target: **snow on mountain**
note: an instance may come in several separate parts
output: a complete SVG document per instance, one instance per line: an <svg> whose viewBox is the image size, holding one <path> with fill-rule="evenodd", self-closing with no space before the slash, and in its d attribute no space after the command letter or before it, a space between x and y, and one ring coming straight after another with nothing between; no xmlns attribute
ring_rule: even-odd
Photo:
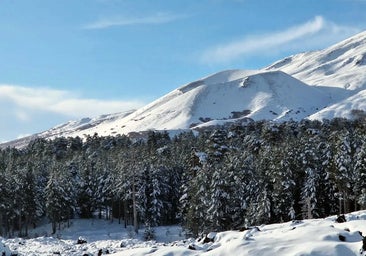
<svg viewBox="0 0 366 256"><path fill-rule="evenodd" d="M271 120L300 120L334 103L334 101L328 92L316 87L310 86L281 71L258 71L228 70L201 79L183 86L173 91L142 108L130 113L107 115L93 119L83 119L66 123L39 134L12 142L16 146L25 145L27 141L36 137L53 138L60 136L77 136L82 137L96 133L102 136L131 133L149 130L174 130L187 129L230 122L245 122L248 118L256 120L266 119Z"/></svg>
<svg viewBox="0 0 366 256"><path fill-rule="evenodd" d="M278 71L273 72L235 71L225 71L191 83L177 89L126 117L114 123L110 123L99 127L102 135L112 129L117 132L124 133L148 130L163 130L188 129L212 120L220 120L226 122L239 120L243 118L283 120L294 119L299 120L330 104L331 98L318 88L308 86L286 74Z"/></svg>
<svg viewBox="0 0 366 256"><path fill-rule="evenodd" d="M330 89L329 93L336 103L318 112L313 112L315 113L308 118L321 120L324 119L330 119L335 117L354 118L355 110L361 110L366 111L365 96L365 92L361 92L366 89L366 31L365 31L323 50L298 54L289 57L279 61L264 69L265 70L281 70L310 85L319 86L324 90ZM343 89L345 90L336 90L336 88Z"/></svg>
<svg viewBox="0 0 366 256"><path fill-rule="evenodd" d="M335 117L340 117L349 119L353 119L361 116L365 117L366 109L366 90L362 90L354 95L330 106L310 116L309 119L316 120L331 119Z"/></svg>
<svg viewBox="0 0 366 256"><path fill-rule="evenodd" d="M75 121L70 121L64 124L59 125L45 132L40 134L40 136L45 135L49 137L50 136L54 137L62 135L63 136L72 136L76 133L81 134L85 131L87 135L88 134L93 135L89 133L89 129L90 129L96 126L103 125L115 122L115 121L125 117L134 112L132 111L110 114L102 115L95 118L85 118Z"/></svg>
<svg viewBox="0 0 366 256"><path fill-rule="evenodd" d="M102 116L97 118L72 121L35 135L0 145L0 147L25 145L31 140L38 137L47 138L54 138L58 136L80 136L98 134L102 136L140 132L150 130L178 130L204 127L214 125L220 125L230 122L244 122L250 119L258 120L263 119L278 121L293 119L298 120L305 118L318 119L338 117L354 117L354 110L366 110L363 100L365 93L361 92L366 89L366 31L323 50L298 54L279 61L261 70L231 70L223 71L187 84L175 90L147 105L133 112Z"/></svg>
<svg viewBox="0 0 366 256"><path fill-rule="evenodd" d="M277 62L266 68L265 70L280 70L287 73L304 82L311 85L338 87L350 90L359 90L366 89L366 31L365 31L323 50L311 52L302 53L291 56Z"/></svg>
<svg viewBox="0 0 366 256"><path fill-rule="evenodd" d="M274 255L345 256L366 255L362 248L363 244L362 240L366 240L362 235L366 234L366 211L361 211L346 214L346 222L336 223L336 216L320 219L299 220L283 223L263 225L243 231L228 231L217 233L213 232L207 235L212 239L207 243L190 238L185 239L183 230L178 226L155 227L156 241L143 241L143 228L139 230L139 236L133 236L129 228L124 228L122 224L98 219L88 220L75 219L69 228L65 227L56 234L57 238L48 236L51 229L50 224L42 226L30 231L35 238L30 239L14 238L6 239L2 238L0 242L0 252L7 256L12 252L16 252L20 255L101 255L97 253L102 252L117 256L122 255L138 256L147 255L161 256L166 255L176 256L205 255L215 256L222 255L253 255L270 256ZM82 244L76 244L77 239L81 236L88 243Z"/></svg>
<svg viewBox="0 0 366 256"><path fill-rule="evenodd" d="M18 148L26 146L30 141L39 138L53 138L62 136L67 137L73 137L87 135L91 135L95 134L90 131L93 127L98 127L99 125L111 123L128 115L134 111L129 111L125 112L110 114L103 115L93 118L85 118L78 120L74 121L70 121L66 123L56 126L46 131L29 136L18 139L0 144L0 148L4 148L9 146ZM113 132L110 134L113 135Z"/></svg>

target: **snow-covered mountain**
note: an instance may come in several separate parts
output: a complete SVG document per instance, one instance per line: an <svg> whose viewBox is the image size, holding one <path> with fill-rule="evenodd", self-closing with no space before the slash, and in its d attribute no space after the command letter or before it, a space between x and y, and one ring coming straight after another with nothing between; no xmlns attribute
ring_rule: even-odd
<svg viewBox="0 0 366 256"><path fill-rule="evenodd" d="M361 112L366 110L366 90L363 90L347 98L328 107L310 116L309 115L309 119L314 120L318 120L329 119L333 117L343 117L348 119L352 119L359 116L365 117L366 112Z"/></svg>
<svg viewBox="0 0 366 256"><path fill-rule="evenodd" d="M181 87L124 118L90 129L101 135L108 135L112 130L121 133L125 133L148 130L171 130L192 128L206 123L239 121L246 118L258 119L287 120L291 118L299 120L331 104L331 97L318 88L309 86L280 71L268 72L235 71L225 71L194 82Z"/></svg>
<svg viewBox="0 0 366 256"><path fill-rule="evenodd" d="M280 70L310 85L335 87L344 88L348 90L359 90L366 89L366 31L365 31L323 50L311 52L302 53L288 57L273 64L264 69L267 70Z"/></svg>
<svg viewBox="0 0 366 256"><path fill-rule="evenodd" d="M331 119L335 117L353 118L355 111L366 110L366 87L366 31L365 31L323 50L298 54L288 57L273 64L265 69L273 71L280 70L289 74L302 81L314 86L333 88L331 95L335 103L324 109L311 115L309 119ZM336 91L335 88L346 89Z"/></svg>
<svg viewBox="0 0 366 256"><path fill-rule="evenodd" d="M187 84L173 91L140 109L127 113L108 115L92 119L84 119L77 121L72 121L35 135L5 144L3 146L13 145L20 146L37 137L52 138L59 136L80 136L97 134L104 136L119 134L125 134L150 130L175 130L199 128L203 126L222 124L229 122L243 122L249 119L258 120L264 119L278 121L293 119L298 120L305 118L318 119L338 117L352 118L355 111L366 110L366 80L366 32L363 32L328 48L323 50L298 54L288 57L260 70L229 70L220 72Z"/></svg>
<svg viewBox="0 0 366 256"><path fill-rule="evenodd" d="M0 148L10 146L18 147L22 147L27 144L32 140L39 138L52 138L64 136L65 137L74 137L78 136L82 137L85 135L94 135L89 131L94 127L98 127L99 125L111 123L128 115L134 111L130 111L126 112L116 113L103 115L93 118L85 118L78 120L74 121L70 121L66 123L56 126L46 131L36 134L1 144L0 143ZM115 133L111 132L111 136Z"/></svg>
<svg viewBox="0 0 366 256"><path fill-rule="evenodd" d="M196 128L208 125L214 125L229 122L242 122L249 119L259 120L263 119L276 120L300 120L334 103L329 93L319 88L310 86L281 71L250 71L231 70L218 73L188 84L181 87L140 109L131 113L108 115L93 119L84 119L77 121L72 121L36 135L9 143L18 147L36 137L51 138L59 136L80 136L97 134L104 136L119 134L124 134L149 130L174 130Z"/></svg>

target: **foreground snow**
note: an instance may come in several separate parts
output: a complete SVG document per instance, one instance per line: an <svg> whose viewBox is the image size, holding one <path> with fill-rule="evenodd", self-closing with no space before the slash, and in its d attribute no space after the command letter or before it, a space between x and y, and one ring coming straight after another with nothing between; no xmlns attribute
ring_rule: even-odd
<svg viewBox="0 0 366 256"><path fill-rule="evenodd" d="M179 226L161 227L156 228L157 241L144 242L142 238L143 230L140 230L139 235L133 238L131 229L126 229L121 225L101 220L73 220L70 228L65 228L53 237L45 236L50 229L47 225L32 231L32 236L39 234L44 235L31 239L23 239L19 238L9 239L2 239L3 243L12 251L16 251L21 255L33 256L38 255L97 255L100 250L105 254L120 255L153 255L157 256L168 255L174 256L205 255L300 255L322 256L324 255L335 256L361 255L360 251L362 244L362 237L360 233L366 234L366 211L360 211L346 215L347 223L335 223L336 216L323 219L296 221L278 224L264 225L245 231L229 231L209 234L214 242L205 243L192 239L184 239L182 230ZM88 242L80 245L75 243L80 236Z"/></svg>
<svg viewBox="0 0 366 256"><path fill-rule="evenodd" d="M26 239L20 238L4 239L0 239L12 252L17 252L21 255L27 256L46 255L68 255L72 256L89 255L98 255L99 250L111 254L127 250L131 248L146 247L150 247L158 245L163 246L162 244L184 239L181 226L156 227L156 241L152 241L144 242L143 237L144 229L139 230L139 234L137 236L133 234L132 227L125 228L115 220L114 222L96 219L92 220L80 219L71 220L71 226L68 229L66 223L63 224L61 230L51 237L50 233L52 227L48 224L31 231L29 236L36 238ZM77 244L78 239L82 239L87 242L82 244ZM2 251L0 246L0 256Z"/></svg>

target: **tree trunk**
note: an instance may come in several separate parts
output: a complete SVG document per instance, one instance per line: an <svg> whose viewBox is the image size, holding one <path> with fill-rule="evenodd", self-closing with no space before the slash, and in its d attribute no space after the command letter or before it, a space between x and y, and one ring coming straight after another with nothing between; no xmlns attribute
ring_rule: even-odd
<svg viewBox="0 0 366 256"><path fill-rule="evenodd" d="M348 197L347 199L348 196L344 191L343 195L344 193L343 205L344 203L343 207L344 211L343 213L347 213L347 205Z"/></svg>
<svg viewBox="0 0 366 256"><path fill-rule="evenodd" d="M3 231L3 216L1 212L0 214L0 236L4 236Z"/></svg>
<svg viewBox="0 0 366 256"><path fill-rule="evenodd" d="M127 228L128 221L127 206L127 202L123 202L123 209L124 215L123 213L124 219L124 227Z"/></svg>
<svg viewBox="0 0 366 256"><path fill-rule="evenodd" d="M71 214L71 209L68 210L67 224L68 229L70 226L70 221L72 213Z"/></svg>
<svg viewBox="0 0 366 256"><path fill-rule="evenodd" d="M120 199L118 199L118 224L121 224L121 218L120 203Z"/></svg>
<svg viewBox="0 0 366 256"><path fill-rule="evenodd" d="M133 216L134 230L137 235L138 233L138 226L137 213L136 200L136 196L135 179L135 175L133 175L132 194L133 208Z"/></svg>
<svg viewBox="0 0 366 256"><path fill-rule="evenodd" d="M52 221L52 234L55 234L56 232L57 226L57 222L56 221Z"/></svg>
<svg viewBox="0 0 366 256"><path fill-rule="evenodd" d="M55 234L56 232L57 227L56 214L53 214L52 225L52 234Z"/></svg>
<svg viewBox="0 0 366 256"><path fill-rule="evenodd" d="M23 236L22 235L22 227L21 214L19 214L18 219L18 223L19 233L19 237Z"/></svg>
<svg viewBox="0 0 366 256"><path fill-rule="evenodd" d="M28 234L28 226L30 221L28 220L30 220L30 216L27 214L25 218L25 231L24 236L26 236L27 238Z"/></svg>

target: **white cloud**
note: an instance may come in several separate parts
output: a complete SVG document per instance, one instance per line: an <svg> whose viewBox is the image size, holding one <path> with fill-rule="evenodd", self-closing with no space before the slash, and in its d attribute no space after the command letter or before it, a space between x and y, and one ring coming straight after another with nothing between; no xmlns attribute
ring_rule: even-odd
<svg viewBox="0 0 366 256"><path fill-rule="evenodd" d="M84 29L104 29L115 26L126 26L142 24L159 24L168 23L181 18L186 17L182 15L177 15L166 13L158 13L150 16L138 17L111 17L100 19L92 23L83 26Z"/></svg>
<svg viewBox="0 0 366 256"><path fill-rule="evenodd" d="M21 110L17 109L19 110L14 110L15 117L20 121L25 122L30 121L30 115L29 115L25 112L27 111Z"/></svg>
<svg viewBox="0 0 366 256"><path fill-rule="evenodd" d="M102 114L120 112L138 108L145 104L141 101L137 100L125 101L113 101L93 99L87 99L74 96L71 92L59 90L55 90L46 88L32 88L10 85L0 85L0 100L2 103L2 110L4 111L13 113L14 117L23 122L30 121L35 113L52 114L57 114L72 118L91 117Z"/></svg>
<svg viewBox="0 0 366 256"><path fill-rule="evenodd" d="M341 26L326 20L321 16L317 16L308 22L279 31L260 35L252 35L240 40L228 43L224 45L214 47L207 50L201 55L201 61L205 63L218 63L229 62L233 60L249 56L278 53L278 52L291 50L296 51L300 51L309 50L309 48L325 47L328 43L334 43L338 41L354 34L362 30L353 27Z"/></svg>

